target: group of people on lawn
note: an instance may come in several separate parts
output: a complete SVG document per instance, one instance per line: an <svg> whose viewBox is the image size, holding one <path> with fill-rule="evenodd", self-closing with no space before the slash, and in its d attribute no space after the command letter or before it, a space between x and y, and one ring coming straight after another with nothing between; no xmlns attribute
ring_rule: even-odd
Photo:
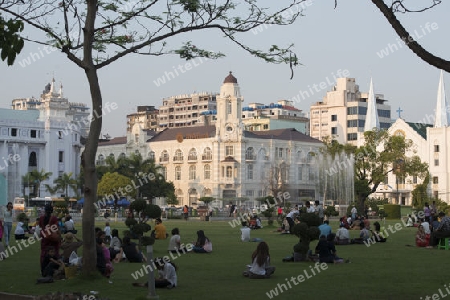
<svg viewBox="0 0 450 300"><path fill-rule="evenodd" d="M104 229L97 227L95 231L97 255L97 268L102 275L109 279L114 270L113 263L118 263L122 261L127 261L133 263L142 263L147 261L146 257L139 249L138 245L131 241L130 236L125 236L122 241L119 237L118 229L112 229L107 221ZM52 282L54 278L61 279L60 274L64 275L63 271L66 266L74 263L70 261L73 255L77 253L78 248L82 246L83 242L72 232L68 232L63 236L59 235L59 238L54 238L49 235L44 235L41 241L41 252L40 261L42 278L38 280L39 283L44 282ZM197 230L197 241L194 243L193 248L189 249L181 243L180 233L178 228L174 228L169 243L168 252L181 252L185 253L191 250L197 253L207 253L212 251L212 243L202 230ZM160 275L155 284L156 287L163 287L172 288L177 285L176 267L174 263L161 258L162 259L155 258L156 266ZM39 218L39 224L43 231L53 226L58 227L58 218L52 215L54 208L50 205L45 206L45 214ZM168 235L161 219L157 218L155 221L155 227L151 234L151 236L158 240L167 239ZM81 259L75 262L81 267ZM135 286L141 286L139 283Z"/></svg>
<svg viewBox="0 0 450 300"><path fill-rule="evenodd" d="M418 228L415 237L416 247L436 248L439 243L441 239L450 238L450 217L446 216L444 212L439 212L437 215L437 211L435 202L434 200L432 205L425 203L423 211L424 218L419 218L417 223L414 222L411 215L408 216L407 224L413 224L413 226Z"/></svg>

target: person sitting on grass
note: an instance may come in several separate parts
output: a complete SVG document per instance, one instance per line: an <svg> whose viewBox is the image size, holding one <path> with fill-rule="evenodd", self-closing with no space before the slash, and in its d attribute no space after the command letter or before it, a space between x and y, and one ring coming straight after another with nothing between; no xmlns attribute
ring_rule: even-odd
<svg viewBox="0 0 450 300"><path fill-rule="evenodd" d="M55 273L56 270L63 270L64 266L64 263L58 258L55 247L49 246L47 249L46 254L43 259L43 265L44 267L42 272L42 276L45 277L53 277Z"/></svg>
<svg viewBox="0 0 450 300"><path fill-rule="evenodd" d="M24 227L24 223L22 221L18 221L17 224L15 231L15 239L17 240L21 240L26 239Z"/></svg>
<svg viewBox="0 0 450 300"><path fill-rule="evenodd" d="M426 234L423 226L421 225L419 225L418 230L416 233L415 238L416 246L419 247L427 247L429 244L429 235Z"/></svg>
<svg viewBox="0 0 450 300"><path fill-rule="evenodd" d="M386 242L387 240L387 238L383 237L382 233L381 232L381 227L379 222L377 220L374 224L375 229L372 233L374 241L379 242Z"/></svg>
<svg viewBox="0 0 450 300"><path fill-rule="evenodd" d="M122 250L125 254L128 261L134 263L140 263L145 262L148 260L147 259L142 253L134 242L131 242L131 240L129 236L125 236L123 239Z"/></svg>
<svg viewBox="0 0 450 300"><path fill-rule="evenodd" d="M370 239L370 233L368 229L365 226L363 222L361 222L360 225L360 234L359 238L352 239L351 242L351 243L362 244L369 239Z"/></svg>
<svg viewBox="0 0 450 300"><path fill-rule="evenodd" d="M336 249L334 243L335 234L330 234L327 238L323 235L320 236L319 241L317 245L315 250L318 255L318 259L320 263L343 263L344 261L343 259L338 257L336 254Z"/></svg>
<svg viewBox="0 0 450 300"><path fill-rule="evenodd" d="M177 275L176 271L177 269L176 265L172 262L162 258L158 257L153 260L153 264L156 265L158 272L158 278L155 278L155 288L164 288L171 289L177 286ZM138 287L148 287L148 281L144 283L134 283L131 285Z"/></svg>
<svg viewBox="0 0 450 300"><path fill-rule="evenodd" d="M247 222L243 221L242 224L242 226L240 230L241 232L241 241L244 242L249 242L250 240L251 229L247 226Z"/></svg>
<svg viewBox="0 0 450 300"><path fill-rule="evenodd" d="M182 247L181 242L180 233L178 228L173 228L171 232L172 234L172 236L169 242L168 251L172 253L176 253L185 252L187 251L186 247L183 245Z"/></svg>
<svg viewBox="0 0 450 300"><path fill-rule="evenodd" d="M269 247L266 242L260 242L255 250L252 254L251 259L252 257L252 264L247 266L249 270L243 271L243 275L252 279L260 279L269 278L275 271L275 267L270 265L270 260Z"/></svg>
<svg viewBox="0 0 450 300"><path fill-rule="evenodd" d="M69 258L72 252L73 252L77 253L77 249L83 245L83 242L70 232L69 232L65 235L63 243L61 245L61 250L63 250L62 257L64 263L69 263Z"/></svg>
<svg viewBox="0 0 450 300"><path fill-rule="evenodd" d="M346 245L350 244L350 236L349 232L345 226L345 224L341 223L339 228L336 233L335 242L336 245Z"/></svg>
<svg viewBox="0 0 450 300"><path fill-rule="evenodd" d="M113 229L111 235L112 233L112 237L109 246L110 256L113 262L117 263L121 261L123 256L122 248L122 242L120 238L119 239L119 234L117 229Z"/></svg>
<svg viewBox="0 0 450 300"><path fill-rule="evenodd" d="M155 229L153 230L151 235L156 239L161 239L159 240L165 239L169 236L168 235L166 232L166 228L162 223L162 222L161 218L157 218L156 220L155 218Z"/></svg>
<svg viewBox="0 0 450 300"><path fill-rule="evenodd" d="M450 236L450 217L446 216L444 212L440 212L439 214L439 218L441 219L439 227L431 233L430 240L430 245L426 248L431 248L437 246L439 242L440 239L449 238Z"/></svg>
<svg viewBox="0 0 450 300"><path fill-rule="evenodd" d="M199 230L198 232L197 230L197 240L194 245L193 251L197 253L207 253L212 252L212 244L210 240L205 235L203 230Z"/></svg>

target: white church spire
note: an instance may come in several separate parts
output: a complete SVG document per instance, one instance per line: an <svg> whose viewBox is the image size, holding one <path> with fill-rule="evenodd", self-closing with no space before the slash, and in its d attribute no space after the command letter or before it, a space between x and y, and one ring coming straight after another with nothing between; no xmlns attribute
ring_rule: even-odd
<svg viewBox="0 0 450 300"><path fill-rule="evenodd" d="M376 104L376 100L373 88L372 77L370 83L369 93L367 101L367 110L365 124L364 131L370 131L374 129L375 128L380 129L380 125L378 115Z"/></svg>
<svg viewBox="0 0 450 300"><path fill-rule="evenodd" d="M53 77L52 80L50 87L50 92L49 92L51 96L55 91L55 80Z"/></svg>
<svg viewBox="0 0 450 300"><path fill-rule="evenodd" d="M449 126L450 121L449 114L447 111L447 104L448 106L446 99L444 83L443 78L443 71L441 70L437 96L437 103L435 113L435 120L434 127L445 127Z"/></svg>
<svg viewBox="0 0 450 300"><path fill-rule="evenodd" d="M63 86L61 81L60 86L59 97L62 98L63 98Z"/></svg>

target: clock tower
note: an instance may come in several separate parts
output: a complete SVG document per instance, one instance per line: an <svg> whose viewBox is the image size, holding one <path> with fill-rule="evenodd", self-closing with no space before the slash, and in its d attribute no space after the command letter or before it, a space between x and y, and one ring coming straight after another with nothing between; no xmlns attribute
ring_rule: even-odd
<svg viewBox="0 0 450 300"><path fill-rule="evenodd" d="M237 141L241 139L243 129L241 117L242 113L242 106L243 98L240 92L240 88L235 77L231 73L225 78L220 90L220 95L216 98L217 104L216 136L220 137L222 141Z"/></svg>

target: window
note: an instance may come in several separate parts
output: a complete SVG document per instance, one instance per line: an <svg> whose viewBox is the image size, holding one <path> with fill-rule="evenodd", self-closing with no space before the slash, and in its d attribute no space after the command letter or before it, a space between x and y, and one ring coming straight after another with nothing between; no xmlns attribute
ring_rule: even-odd
<svg viewBox="0 0 450 300"><path fill-rule="evenodd" d="M337 121L337 115L331 115L331 121Z"/></svg>
<svg viewBox="0 0 450 300"><path fill-rule="evenodd" d="M308 168L309 180L311 180L311 181L315 179L315 176L314 171L312 167L310 167Z"/></svg>
<svg viewBox="0 0 450 300"><path fill-rule="evenodd" d="M278 157L281 158L283 157L283 148L279 148L278 151Z"/></svg>
<svg viewBox="0 0 450 300"><path fill-rule="evenodd" d="M202 157L202 160L212 160L212 152L210 148L208 147L204 149Z"/></svg>
<svg viewBox="0 0 450 300"><path fill-rule="evenodd" d="M413 182L413 184L417 184L417 176L413 176L412 184Z"/></svg>
<svg viewBox="0 0 450 300"><path fill-rule="evenodd" d="M31 138L36 138L37 136L37 131L35 130L31 130L30 135Z"/></svg>
<svg viewBox="0 0 450 300"><path fill-rule="evenodd" d="M189 152L188 156L188 160L197 160L197 154L195 149L193 147Z"/></svg>
<svg viewBox="0 0 450 300"><path fill-rule="evenodd" d="M439 182L438 177L436 176L434 177L433 178L433 184L438 184Z"/></svg>
<svg viewBox="0 0 450 300"><path fill-rule="evenodd" d="M35 153L34 151L30 153L29 157L29 161L28 166L31 167L37 167L37 158L36 151Z"/></svg>
<svg viewBox="0 0 450 300"><path fill-rule="evenodd" d="M357 127L358 125L358 120L348 120L347 123L347 127Z"/></svg>
<svg viewBox="0 0 450 300"><path fill-rule="evenodd" d="M12 128L11 131L11 136L17 136L17 128Z"/></svg>
<svg viewBox="0 0 450 300"><path fill-rule="evenodd" d="M269 129L269 125L268 124L264 124L263 127L263 129Z"/></svg>
<svg viewBox="0 0 450 300"><path fill-rule="evenodd" d="M246 197L253 197L254 195L254 191L252 190L246 190Z"/></svg>
<svg viewBox="0 0 450 300"><path fill-rule="evenodd" d="M434 191L433 194L434 194L434 198L438 198L439 194L438 191Z"/></svg>
<svg viewBox="0 0 450 300"><path fill-rule="evenodd" d="M347 115L357 115L358 113L358 107L354 106L356 107L347 107Z"/></svg>
<svg viewBox="0 0 450 300"><path fill-rule="evenodd" d="M434 159L434 166L439 166L439 159Z"/></svg>
<svg viewBox="0 0 450 300"><path fill-rule="evenodd" d="M154 151L150 151L148 155L148 158L152 160L155 160L155 152Z"/></svg>
<svg viewBox="0 0 450 300"><path fill-rule="evenodd" d="M63 139L63 131L58 131L58 139Z"/></svg>
<svg viewBox="0 0 450 300"><path fill-rule="evenodd" d="M299 181L303 180L303 166L298 166L298 175L297 173L298 179Z"/></svg>
<svg viewBox="0 0 450 300"><path fill-rule="evenodd" d="M337 133L337 127L331 127L331 133L332 135L336 135Z"/></svg>
<svg viewBox="0 0 450 300"><path fill-rule="evenodd" d="M347 135L347 140L350 141L356 141L357 139L357 133L350 133L348 134Z"/></svg>
<svg viewBox="0 0 450 300"><path fill-rule="evenodd" d="M249 180L253 180L253 165L251 164L250 163L247 167L247 179Z"/></svg>
<svg viewBox="0 0 450 300"><path fill-rule="evenodd" d="M63 163L64 161L64 151L59 151L58 159L59 163Z"/></svg>
<svg viewBox="0 0 450 300"><path fill-rule="evenodd" d="M164 178L165 179L167 179L167 168L165 167L161 167L160 170L160 172Z"/></svg>
<svg viewBox="0 0 450 300"><path fill-rule="evenodd" d="M189 180L195 180L196 176L196 166L192 165L194 166L190 166L189 169Z"/></svg>
<svg viewBox="0 0 450 300"><path fill-rule="evenodd" d="M176 161L183 161L183 154L181 150L179 148L177 151L176 149L175 155L173 160Z"/></svg>
<svg viewBox="0 0 450 300"><path fill-rule="evenodd" d="M227 114L231 114L232 112L232 108L231 101L228 101L227 104Z"/></svg>
<svg viewBox="0 0 450 300"><path fill-rule="evenodd" d="M439 149L440 151L439 146L439 145L434 145L434 152L440 152Z"/></svg>
<svg viewBox="0 0 450 300"><path fill-rule="evenodd" d="M248 149L247 147L245 159L248 160L255 160L256 158L255 151L253 147L249 147Z"/></svg>
<svg viewBox="0 0 450 300"><path fill-rule="evenodd" d="M233 170L232 166L227 166L226 169L226 177L228 178L232 178L233 176Z"/></svg>
<svg viewBox="0 0 450 300"><path fill-rule="evenodd" d="M169 156L168 151L165 150L161 153L160 158L160 162L165 162L169 161Z"/></svg>
<svg viewBox="0 0 450 300"><path fill-rule="evenodd" d="M176 168L175 166L175 180L181 180L181 167L177 166Z"/></svg>
<svg viewBox="0 0 450 300"><path fill-rule="evenodd" d="M211 166L208 164L204 166L204 179L211 179Z"/></svg>
<svg viewBox="0 0 450 300"><path fill-rule="evenodd" d="M225 155L228 156L233 156L234 154L234 150L233 146L226 146L225 149Z"/></svg>

